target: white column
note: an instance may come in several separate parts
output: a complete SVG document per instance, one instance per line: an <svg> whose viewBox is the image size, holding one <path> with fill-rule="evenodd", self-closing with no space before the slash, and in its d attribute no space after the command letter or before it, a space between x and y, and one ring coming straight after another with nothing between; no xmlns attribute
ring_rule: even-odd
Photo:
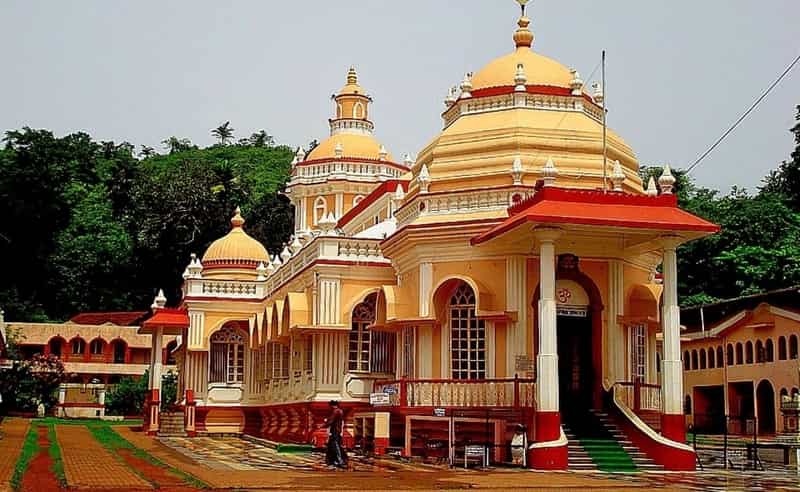
<svg viewBox="0 0 800 492"><path fill-rule="evenodd" d="M677 296L677 269L676 248L679 242L673 238L666 238L663 243L663 282L664 288L663 295L664 303L662 309L662 325L664 340L662 368L663 380L662 396L663 414L682 415L682 364L680 350L680 313Z"/></svg>
<svg viewBox="0 0 800 492"><path fill-rule="evenodd" d="M529 353L526 346L527 318L527 271L526 267L527 261L526 257L522 255L514 255L508 257L506 261L506 311L518 313L516 321L507 323L506 340L507 366L506 373L510 378L515 372L516 356Z"/></svg>
<svg viewBox="0 0 800 492"><path fill-rule="evenodd" d="M150 379L150 389L156 389L160 391L161 387L162 359L162 340L163 328L157 326L151 336L151 348Z"/></svg>
<svg viewBox="0 0 800 492"><path fill-rule="evenodd" d="M419 264L419 316L422 318L426 318L430 316L430 305L432 290L433 277L432 264L429 262L425 262Z"/></svg>
<svg viewBox="0 0 800 492"><path fill-rule="evenodd" d="M343 214L344 203L343 201L344 197L342 193L337 193L335 196L335 215L337 219L341 217Z"/></svg>
<svg viewBox="0 0 800 492"><path fill-rule="evenodd" d="M626 342L627 334L624 328L618 321L618 316L624 315L624 268L621 260L609 260L609 295L607 315L607 332L603 366L605 371L604 379L608 379L609 385L619 381L628 381L631 379L626 377L626 357L618 355L626 353Z"/></svg>
<svg viewBox="0 0 800 492"><path fill-rule="evenodd" d="M555 241L561 234L560 229L546 228L534 230L535 235L539 242L540 270L540 299L538 303L539 347L537 358L537 383L536 388L538 399L538 409L543 412L559 412L558 356L557 349L555 283Z"/></svg>

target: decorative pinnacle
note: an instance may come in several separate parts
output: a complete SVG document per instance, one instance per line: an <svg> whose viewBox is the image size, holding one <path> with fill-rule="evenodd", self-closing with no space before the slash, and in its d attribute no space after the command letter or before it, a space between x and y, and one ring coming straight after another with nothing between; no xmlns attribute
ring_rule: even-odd
<svg viewBox="0 0 800 492"><path fill-rule="evenodd" d="M654 197L658 195L658 191L655 183L655 179L651 176L649 179L646 190L646 194L649 196Z"/></svg>
<svg viewBox="0 0 800 492"><path fill-rule="evenodd" d="M613 186L613 191L623 191L622 187L624 182L626 178L619 160L615 160L613 166L613 171L612 169L611 179Z"/></svg>
<svg viewBox="0 0 800 492"><path fill-rule="evenodd" d="M525 86L527 82L527 77L524 70L524 66L521 62L517 66L516 72L514 80L515 85L515 91L523 92L527 90Z"/></svg>
<svg viewBox="0 0 800 492"><path fill-rule="evenodd" d="M235 228L241 228L245 222L245 219L241 216L241 212L240 207L236 206L235 213L231 220L232 227Z"/></svg>
<svg viewBox="0 0 800 492"><path fill-rule="evenodd" d="M671 172L670 166L667 164L664 165L663 171L661 175L658 180L659 185L663 194L672 194L674 185L676 181L674 177Z"/></svg>
<svg viewBox="0 0 800 492"><path fill-rule="evenodd" d="M352 65L349 69L347 76L347 84L357 84L358 79L357 77L357 73L354 67Z"/></svg>

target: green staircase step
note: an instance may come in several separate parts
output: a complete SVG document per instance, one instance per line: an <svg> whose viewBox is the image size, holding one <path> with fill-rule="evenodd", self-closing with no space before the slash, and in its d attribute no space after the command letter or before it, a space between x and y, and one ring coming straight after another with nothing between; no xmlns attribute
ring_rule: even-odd
<svg viewBox="0 0 800 492"><path fill-rule="evenodd" d="M313 451L313 446L305 444L277 444L276 451L280 453L305 453Z"/></svg>

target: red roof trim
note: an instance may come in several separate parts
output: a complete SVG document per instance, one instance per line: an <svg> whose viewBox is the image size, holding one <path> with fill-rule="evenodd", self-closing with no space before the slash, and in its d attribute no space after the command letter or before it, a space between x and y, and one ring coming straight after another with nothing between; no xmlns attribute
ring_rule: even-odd
<svg viewBox="0 0 800 492"><path fill-rule="evenodd" d="M142 325L144 327L174 327L181 328L189 326L189 319L187 310L182 308L158 308L150 318L144 321Z"/></svg>
<svg viewBox="0 0 800 492"><path fill-rule="evenodd" d="M572 96L572 89L564 87L545 85L526 85L526 93L530 94L562 96ZM477 98L497 96L498 95L510 94L515 92L515 85L506 85L504 86L497 86L478 89L471 91L472 99ZM582 92L581 97L591 104L597 105L589 95Z"/></svg>
<svg viewBox="0 0 800 492"><path fill-rule="evenodd" d="M509 217L502 223L490 230L471 239L471 245L480 244L503 234L526 222L607 226L642 229L652 229L673 231L718 232L719 226L691 214L677 207L677 197L673 195L662 195L654 197L642 195L633 195L617 192L604 193L596 190L582 190L548 187L540 189L533 197L509 208Z"/></svg>
<svg viewBox="0 0 800 492"><path fill-rule="evenodd" d="M147 315L148 311L132 311L128 312L85 312L79 313L68 320L74 324L93 325L100 325L108 323L120 326L133 326L137 325L139 321Z"/></svg>
<svg viewBox="0 0 800 492"><path fill-rule="evenodd" d="M354 219L367 208L385 194L396 192L398 184L403 187L404 191L408 191L409 180L387 180L371 192L365 197L354 207L341 217L337 223L337 227L342 227Z"/></svg>
<svg viewBox="0 0 800 492"><path fill-rule="evenodd" d="M331 157L301 161L294 166L297 167L303 167L312 165L328 163L345 162L365 163L374 164L381 164L396 168L403 171L410 171L410 168L402 164L391 161L367 158L342 156L342 158Z"/></svg>

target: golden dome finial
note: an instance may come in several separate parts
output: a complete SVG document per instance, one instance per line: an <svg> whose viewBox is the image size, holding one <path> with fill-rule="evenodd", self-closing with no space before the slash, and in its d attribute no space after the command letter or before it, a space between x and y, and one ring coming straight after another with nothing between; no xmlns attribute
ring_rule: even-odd
<svg viewBox="0 0 800 492"><path fill-rule="evenodd" d="M521 16L518 21L519 28L515 31L513 38L517 48L526 47L531 48L534 38L534 34L527 28L530 24L530 19L525 14L525 7L529 0L516 0L521 7Z"/></svg>
<svg viewBox="0 0 800 492"><path fill-rule="evenodd" d="M235 228L241 228L245 222L245 219L241 216L241 212L240 207L236 206L235 213L231 220L232 227Z"/></svg>
<svg viewBox="0 0 800 492"><path fill-rule="evenodd" d="M347 76L347 84L357 84L357 73L354 67L352 65L349 69Z"/></svg>

